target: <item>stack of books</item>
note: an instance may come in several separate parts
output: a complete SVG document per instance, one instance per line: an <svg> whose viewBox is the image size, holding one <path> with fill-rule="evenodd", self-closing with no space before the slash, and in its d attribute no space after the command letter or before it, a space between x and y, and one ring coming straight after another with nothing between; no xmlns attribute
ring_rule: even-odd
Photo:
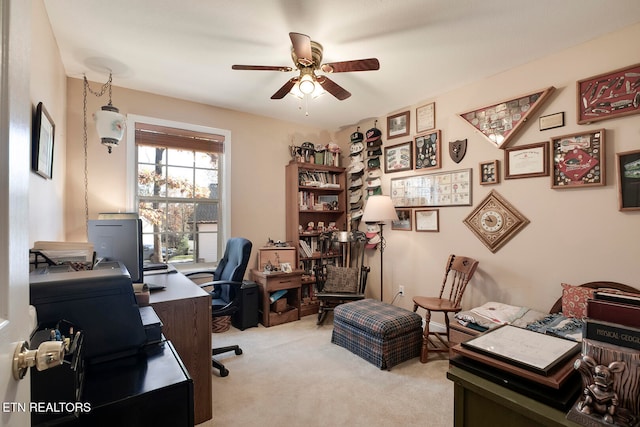
<svg viewBox="0 0 640 427"><path fill-rule="evenodd" d="M636 296L628 294L619 294L607 292L596 292L593 299L587 301L587 318L585 324L585 338L601 342L620 346L638 351L640 350L640 295Z"/></svg>
<svg viewBox="0 0 640 427"><path fill-rule="evenodd" d="M300 247L299 248L300 255L304 257L308 257L309 258L313 256L313 252L311 247L309 243L302 239L300 239L299 242Z"/></svg>

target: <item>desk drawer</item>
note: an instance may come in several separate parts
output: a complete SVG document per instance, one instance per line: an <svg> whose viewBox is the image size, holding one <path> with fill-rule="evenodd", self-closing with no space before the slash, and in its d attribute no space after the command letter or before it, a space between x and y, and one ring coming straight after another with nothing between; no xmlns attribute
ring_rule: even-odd
<svg viewBox="0 0 640 427"><path fill-rule="evenodd" d="M288 306L286 311L280 312L276 312L270 311L268 315L269 317L269 326L273 326L282 324L297 320L299 320L299 311L296 307Z"/></svg>
<svg viewBox="0 0 640 427"><path fill-rule="evenodd" d="M280 277L266 278L264 285L268 292L286 289L297 288L301 287L301 279L300 275L297 275L289 277Z"/></svg>

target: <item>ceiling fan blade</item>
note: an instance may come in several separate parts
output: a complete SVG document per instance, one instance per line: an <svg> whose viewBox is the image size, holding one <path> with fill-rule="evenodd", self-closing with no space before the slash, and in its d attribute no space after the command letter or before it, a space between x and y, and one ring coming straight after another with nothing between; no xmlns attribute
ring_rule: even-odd
<svg viewBox="0 0 640 427"><path fill-rule="evenodd" d="M286 82L282 87L271 96L271 99L281 99L285 97L290 91L293 86L294 86L298 79L299 78L295 77Z"/></svg>
<svg viewBox="0 0 640 427"><path fill-rule="evenodd" d="M298 59L298 62L304 66L309 66L313 64L312 50L311 45L311 40L309 36L304 34L294 32L290 32L289 35L293 46L293 50L295 54Z"/></svg>
<svg viewBox="0 0 640 427"><path fill-rule="evenodd" d="M250 65L232 65L232 70L248 70L271 71L277 71L288 72L293 71L293 67L283 66L270 66Z"/></svg>
<svg viewBox="0 0 640 427"><path fill-rule="evenodd" d="M323 89L330 93L338 99L340 100L344 100L350 97L352 94L340 86L336 83L325 76L318 76L317 81L322 85Z"/></svg>
<svg viewBox="0 0 640 427"><path fill-rule="evenodd" d="M359 71L368 71L377 70L381 67L377 58L367 58L369 59L364 59L347 61L330 63L323 64L321 68L323 72L328 73L350 72Z"/></svg>

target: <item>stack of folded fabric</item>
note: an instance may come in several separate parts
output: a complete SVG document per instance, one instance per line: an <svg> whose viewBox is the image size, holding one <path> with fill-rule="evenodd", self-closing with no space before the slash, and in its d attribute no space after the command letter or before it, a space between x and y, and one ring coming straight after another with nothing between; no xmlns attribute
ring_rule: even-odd
<svg viewBox="0 0 640 427"><path fill-rule="evenodd" d="M350 135L350 163L346 170L350 176L349 183L350 198L349 196L350 208L349 216L351 221L357 221L363 216L363 204L362 200L363 190L363 177L365 173L364 156L364 135L358 130Z"/></svg>

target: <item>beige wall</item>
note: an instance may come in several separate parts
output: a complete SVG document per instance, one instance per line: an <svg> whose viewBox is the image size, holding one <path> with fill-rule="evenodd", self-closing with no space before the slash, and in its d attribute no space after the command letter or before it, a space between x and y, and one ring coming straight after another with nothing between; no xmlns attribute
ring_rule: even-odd
<svg viewBox="0 0 640 427"><path fill-rule="evenodd" d="M299 145L306 140L324 144L330 141L330 135L326 132L313 128L210 106L132 90L114 87L112 96L114 105L124 114L130 114L231 130L231 226L231 235L247 237L258 247L264 245L268 238L285 240L284 168L290 158L288 147L292 143ZM126 137L110 155L100 143L95 133L91 113L107 103L108 97L98 98L90 94L88 98L88 145L89 219L95 219L100 212L112 212L127 211L126 164ZM67 240L85 240L84 200L83 119L83 83L82 79L68 78L67 83L68 144L67 165L67 196L65 222ZM96 92L104 82L90 82L91 88ZM254 251L252 267L256 256ZM113 83L117 85L117 76Z"/></svg>
<svg viewBox="0 0 640 427"><path fill-rule="evenodd" d="M384 255L385 301L390 301L400 285L404 285L406 296L397 300L396 304L412 309L411 295L433 295L439 288L446 259L449 253L463 254L480 260L479 268L463 301L466 308L492 300L548 310L561 293L560 282L579 284L587 281L604 280L616 281L640 287L640 212L618 212L615 162L615 152L640 149L640 115L603 121L588 125L577 125L575 86L577 80L640 62L640 53L635 43L640 37L640 24L624 30L442 95L389 113L411 110L412 136L415 131L415 108L431 101L436 102L436 128L442 131L442 171L473 168L473 207L440 207L440 233L421 233L384 229L387 245ZM543 88L553 85L557 90L509 145L516 146L545 141L555 136L606 128L606 186L581 189L551 190L549 177L503 180L498 185L484 186L478 185L478 162L499 159L504 177L504 153L490 144L481 134L470 127L457 114ZM462 222L473 209L494 188L532 222L493 255ZM565 127L539 132L538 116L565 111ZM372 296L380 296L379 252L368 256L372 268L368 289ZM448 155L448 142L468 138L467 154L458 165ZM415 174L415 171L387 174L383 177L383 192L388 195L391 178ZM353 128L338 133L336 141L347 142ZM378 125L386 136L386 117L379 117ZM385 140L386 146L404 142L410 138ZM373 119L359 124L365 130L373 127Z"/></svg>
<svg viewBox="0 0 640 427"><path fill-rule="evenodd" d="M609 120L590 125L575 125L575 80L639 62L640 54L631 41L640 39L640 24L616 33L445 94L408 106L415 123L415 107L435 100L438 129L442 130L443 146L442 171L473 167L473 194L474 206L492 189L496 189L532 222L494 255L461 223L473 207L440 207L440 233L399 232L386 227L387 248L385 252L385 300L389 302L399 286L404 284L407 295L395 303L411 309L411 295L435 293L448 253L460 253L480 259L480 267L463 302L466 307L492 300L528 305L545 311L560 294L560 282L579 283L594 280L614 280L640 287L638 261L640 257L640 212L618 212L614 161L616 152L640 148L640 116ZM284 239L284 167L289 159L287 145L308 140L319 144L334 140L347 149L351 128L332 136L329 132L233 111L120 88L114 78L113 102L122 112L231 130L232 134L232 235L244 235L260 246L269 238ZM548 140L554 136L603 127L607 129L607 186L587 189L551 190L548 177L501 181L497 186L478 186L477 165L482 161L497 159L503 163L503 151L494 148L456 115L461 112L549 86L558 88L511 145L515 146ZM41 1L33 1L32 102L44 101L56 124L54 179L46 181L33 174L30 180L30 240L85 240L82 129L82 79L66 79ZM89 120L89 195L90 219L104 211L126 210L125 149L119 146L110 156L99 143ZM537 116L565 111L566 126L548 131L538 131ZM448 158L447 142L468 138L468 154L459 165ZM379 296L379 253L373 252L368 261L372 267L368 291L371 297ZM107 101L89 96L89 114ZM388 194L390 178L414 173L406 172L385 175L383 190ZM373 127L373 120L360 122L361 130ZM377 119L385 134L386 116ZM385 145L400 143L406 139L393 139ZM103 82L91 83L95 91Z"/></svg>
<svg viewBox="0 0 640 427"><path fill-rule="evenodd" d="M30 86L31 98L34 112L38 103L42 102L55 124L53 180L46 180L34 173L30 173L29 186L29 220L30 230L29 243L31 248L35 240L64 240L64 193L66 161L66 76L51 29L43 2L39 0L31 2L32 8L31 79Z"/></svg>

